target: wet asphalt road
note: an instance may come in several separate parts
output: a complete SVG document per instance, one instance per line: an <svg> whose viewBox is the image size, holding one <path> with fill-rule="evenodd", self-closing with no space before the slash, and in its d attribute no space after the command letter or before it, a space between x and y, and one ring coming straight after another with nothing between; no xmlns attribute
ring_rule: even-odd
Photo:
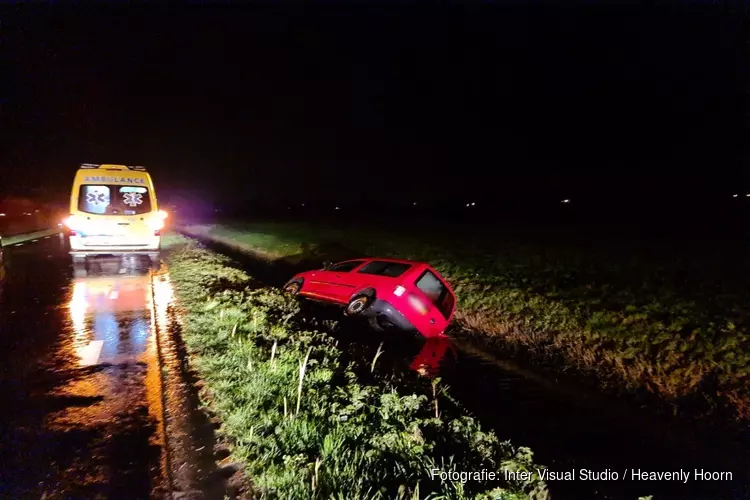
<svg viewBox="0 0 750 500"><path fill-rule="evenodd" d="M0 388L5 409L0 427L0 498L16 499L35 498L109 498L136 499L157 497L164 480L162 453L163 447L161 385L153 324L149 265L135 258L103 258L91 263L88 273L75 275L62 237L55 236L5 249L6 272L0 308Z"/></svg>

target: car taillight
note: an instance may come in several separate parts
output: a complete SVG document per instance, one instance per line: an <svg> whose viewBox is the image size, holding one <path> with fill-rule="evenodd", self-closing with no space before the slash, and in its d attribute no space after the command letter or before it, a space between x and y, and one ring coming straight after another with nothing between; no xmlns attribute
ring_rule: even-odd
<svg viewBox="0 0 750 500"><path fill-rule="evenodd" d="M77 234L76 230L70 229L68 233L69 236L76 236Z"/></svg>
<svg viewBox="0 0 750 500"><path fill-rule="evenodd" d="M155 230L154 232L154 236L160 236L160 230Z"/></svg>
<svg viewBox="0 0 750 500"><path fill-rule="evenodd" d="M399 285L395 287L394 294L399 297L403 295L406 290L404 286Z"/></svg>
<svg viewBox="0 0 750 500"><path fill-rule="evenodd" d="M421 314L426 315L429 311L429 306L425 305L423 301L414 295L409 295L408 300L411 306Z"/></svg>

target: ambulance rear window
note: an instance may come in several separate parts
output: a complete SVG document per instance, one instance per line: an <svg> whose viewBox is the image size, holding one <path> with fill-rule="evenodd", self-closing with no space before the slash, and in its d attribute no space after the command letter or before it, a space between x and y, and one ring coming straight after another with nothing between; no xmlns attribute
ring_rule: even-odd
<svg viewBox="0 0 750 500"><path fill-rule="evenodd" d="M78 209L86 213L104 215L136 215L151 212L151 204L148 188L139 186L107 185L97 185L87 184L81 186L79 194Z"/></svg>

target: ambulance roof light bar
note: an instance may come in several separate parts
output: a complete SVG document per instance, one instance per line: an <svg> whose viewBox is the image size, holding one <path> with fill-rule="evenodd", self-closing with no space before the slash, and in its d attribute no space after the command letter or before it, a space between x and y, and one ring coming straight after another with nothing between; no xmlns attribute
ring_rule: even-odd
<svg viewBox="0 0 750 500"><path fill-rule="evenodd" d="M98 164L82 163L80 166L81 169L96 169L100 168L108 170L129 170L140 171L144 172L147 171L145 167L141 166L111 165L113 164Z"/></svg>

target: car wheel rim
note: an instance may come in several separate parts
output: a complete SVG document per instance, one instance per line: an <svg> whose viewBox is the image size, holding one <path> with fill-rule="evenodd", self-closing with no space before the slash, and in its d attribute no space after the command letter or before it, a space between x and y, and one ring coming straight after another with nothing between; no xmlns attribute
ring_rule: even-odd
<svg viewBox="0 0 750 500"><path fill-rule="evenodd" d="M354 300L349 306L349 310L350 314L357 314L363 311L367 304L368 301L365 297Z"/></svg>
<svg viewBox="0 0 750 500"><path fill-rule="evenodd" d="M285 287L285 291L290 294L295 295L297 294L299 290L299 285L296 283L292 283L294 284L290 284Z"/></svg>

